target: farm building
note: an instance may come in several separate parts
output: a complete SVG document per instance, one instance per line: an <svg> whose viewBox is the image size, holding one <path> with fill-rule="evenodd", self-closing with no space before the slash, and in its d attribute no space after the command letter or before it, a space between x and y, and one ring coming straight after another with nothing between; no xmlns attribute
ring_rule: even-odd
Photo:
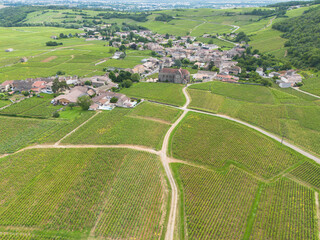
<svg viewBox="0 0 320 240"><path fill-rule="evenodd" d="M159 70L159 82L168 82L181 84L185 84L189 82L190 80L190 72L184 69L176 69L164 68Z"/></svg>
<svg viewBox="0 0 320 240"><path fill-rule="evenodd" d="M91 88L87 87L78 86L76 87L75 87L68 93L64 95L61 95L53 99L53 103L58 103L63 105L67 105L71 103L76 103L78 98L85 95L92 96L95 94L95 90Z"/></svg>

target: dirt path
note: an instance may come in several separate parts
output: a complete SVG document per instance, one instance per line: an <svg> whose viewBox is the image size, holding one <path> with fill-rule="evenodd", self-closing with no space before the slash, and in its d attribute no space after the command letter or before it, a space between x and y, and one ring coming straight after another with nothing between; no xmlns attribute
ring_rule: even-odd
<svg viewBox="0 0 320 240"><path fill-rule="evenodd" d="M55 145L59 145L61 142L62 141L76 131L89 121L101 112L99 111L97 112L91 117L76 128L69 133L65 135L65 136L55 143Z"/></svg>
<svg viewBox="0 0 320 240"><path fill-rule="evenodd" d="M220 36L217 37L217 38L223 41L230 43L234 45L238 45L237 44L228 40L224 39Z"/></svg>
<svg viewBox="0 0 320 240"><path fill-rule="evenodd" d="M167 240L173 240L175 237L175 227L177 215L178 201L178 193L177 186L170 168L169 165L170 161L170 157L167 154L169 142L170 137L172 132L186 115L187 114L189 110L187 108L190 102L190 99L185 87L184 86L183 91L183 92L186 98L186 104L181 108L183 111L182 115L180 116L176 122L172 124L172 125L168 131L165 136L160 154L161 160L168 178L172 189L171 205L168 222L167 230L165 238Z"/></svg>
<svg viewBox="0 0 320 240"><path fill-rule="evenodd" d="M312 94L308 92L302 90L297 87L293 87L291 88L295 90L303 93L311 96L316 98L320 99L320 96Z"/></svg>
<svg viewBox="0 0 320 240"><path fill-rule="evenodd" d="M10 155L13 155L27 150L36 149L70 149L75 148L79 149L84 148L111 148L126 149L130 149L134 150L147 152L160 156L160 151L157 151L153 149L144 146L136 145L123 144L115 145L92 145L88 144L80 145L74 145L70 144L66 145L46 144L42 144L40 145L35 145L23 148L11 154L8 154L0 155L0 159Z"/></svg>
<svg viewBox="0 0 320 240"><path fill-rule="evenodd" d="M132 118L143 119L148 120L161 123L164 124L171 125L171 122L160 119L155 118L151 117L140 116L134 115L133 115L128 116Z"/></svg>

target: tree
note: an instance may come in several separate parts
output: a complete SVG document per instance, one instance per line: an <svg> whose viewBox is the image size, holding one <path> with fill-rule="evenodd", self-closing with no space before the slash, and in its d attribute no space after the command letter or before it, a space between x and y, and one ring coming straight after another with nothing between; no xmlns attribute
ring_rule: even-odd
<svg viewBox="0 0 320 240"><path fill-rule="evenodd" d="M53 92L56 93L59 91L60 87L60 83L57 77L56 79L54 79L52 86L53 87L51 87Z"/></svg>
<svg viewBox="0 0 320 240"><path fill-rule="evenodd" d="M117 78L114 72L112 70L109 74L109 78L114 82L118 79Z"/></svg>
<svg viewBox="0 0 320 240"><path fill-rule="evenodd" d="M21 93L25 96L29 96L31 94L27 91L22 91Z"/></svg>
<svg viewBox="0 0 320 240"><path fill-rule="evenodd" d="M139 82L140 80L140 74L139 73L135 73L131 75L131 80L134 82Z"/></svg>
<svg viewBox="0 0 320 240"><path fill-rule="evenodd" d="M65 75L65 72L60 70L56 72L56 75Z"/></svg>
<svg viewBox="0 0 320 240"><path fill-rule="evenodd" d="M52 116L55 118L61 117L60 116L60 114L56 111L55 111Z"/></svg>
<svg viewBox="0 0 320 240"><path fill-rule="evenodd" d="M123 45L122 44L119 48L119 50L124 52L126 49L127 48Z"/></svg>
<svg viewBox="0 0 320 240"><path fill-rule="evenodd" d="M73 107L75 107L77 105L75 103L71 103L68 105L72 111Z"/></svg>
<svg viewBox="0 0 320 240"><path fill-rule="evenodd" d="M174 66L179 67L177 68L181 68L182 64L180 60L176 59L174 62Z"/></svg>
<svg viewBox="0 0 320 240"><path fill-rule="evenodd" d="M170 38L168 41L168 45L167 43L168 47L172 47L173 46L173 42Z"/></svg>
<svg viewBox="0 0 320 240"><path fill-rule="evenodd" d="M88 80L87 81L86 80L84 84L88 86L92 85L92 82Z"/></svg>
<svg viewBox="0 0 320 240"><path fill-rule="evenodd" d="M113 48L109 48L109 53L114 54L116 50Z"/></svg>
<svg viewBox="0 0 320 240"><path fill-rule="evenodd" d="M46 46L54 46L63 45L63 43L59 43L54 41L48 41L47 43L46 41Z"/></svg>
<svg viewBox="0 0 320 240"><path fill-rule="evenodd" d="M219 73L219 68L215 66L214 66L209 70Z"/></svg>
<svg viewBox="0 0 320 240"><path fill-rule="evenodd" d="M80 96L77 100L77 104L84 110L88 110L92 103L92 102L91 98L87 95L82 95L84 96Z"/></svg>
<svg viewBox="0 0 320 240"><path fill-rule="evenodd" d="M117 103L118 99L119 98L113 97L110 99L110 103Z"/></svg>
<svg viewBox="0 0 320 240"><path fill-rule="evenodd" d="M132 85L132 81L128 79L129 80L124 80L122 84L122 86L126 88L130 88Z"/></svg>
<svg viewBox="0 0 320 240"><path fill-rule="evenodd" d="M209 44L213 44L213 40L211 38L208 43Z"/></svg>

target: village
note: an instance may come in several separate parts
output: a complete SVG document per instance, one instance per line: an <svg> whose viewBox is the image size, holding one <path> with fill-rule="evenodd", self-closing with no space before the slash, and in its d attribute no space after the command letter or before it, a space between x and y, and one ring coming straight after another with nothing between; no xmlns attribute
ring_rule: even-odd
<svg viewBox="0 0 320 240"><path fill-rule="evenodd" d="M4 92L10 95L18 93L22 93L26 96L31 94L36 95L41 93L58 95L53 98L51 103L55 105L60 104L64 106L71 104L77 104L78 98L85 95L91 98L91 105L88 110L111 110L115 107L131 108L136 106L139 100L130 98L118 92L120 87L130 87L133 82L143 81L148 82L164 82L180 84L186 84L194 82L198 82L219 81L233 83L243 83L239 77L242 70L235 58L245 55L249 46L244 42L237 44L231 50L223 50L214 44L207 44L196 41L196 37L176 37L167 35L155 34L148 30L117 32L112 37L108 39L111 46L117 49L113 54L112 59L121 59L125 57L125 49L146 50L152 51L152 57L144 59L137 65L132 68L123 69L115 67L107 69L105 75L86 78L82 78L77 76L53 76L45 78L40 78L20 80L7 80L0 85L0 92ZM294 86L302 81L302 77L294 70L278 71L265 71L260 67L255 70L256 74L265 79L272 79L282 88L286 88ZM96 40L105 40L96 29L85 29L86 32L78 35L87 41ZM54 84L55 81L65 86L61 88L55 89ZM188 70L192 69L196 73L191 74ZM259 54L254 54L253 57L259 58ZM57 39L57 36L52 36L51 39ZM20 60L24 62L28 60L24 58ZM131 78L134 74L136 79ZM13 51L13 49L9 49L6 51ZM127 81L125 85L123 81ZM88 34L90 31L92 35Z"/></svg>

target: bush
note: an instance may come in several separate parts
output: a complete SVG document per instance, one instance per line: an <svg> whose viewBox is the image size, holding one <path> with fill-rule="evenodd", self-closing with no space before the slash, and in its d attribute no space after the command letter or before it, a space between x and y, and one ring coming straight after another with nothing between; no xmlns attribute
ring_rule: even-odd
<svg viewBox="0 0 320 240"><path fill-rule="evenodd" d="M77 101L77 104L84 110L88 110L90 106L92 103L92 101L90 97L86 95L79 97Z"/></svg>
<svg viewBox="0 0 320 240"><path fill-rule="evenodd" d="M55 118L59 118L60 116L61 115L57 112L54 112L52 116Z"/></svg>
<svg viewBox="0 0 320 240"><path fill-rule="evenodd" d="M46 41L46 46L54 46L63 45L63 43L59 43L54 41L48 41L47 43Z"/></svg>
<svg viewBox="0 0 320 240"><path fill-rule="evenodd" d="M110 103L117 103L118 99L119 98L113 97L110 99Z"/></svg>

